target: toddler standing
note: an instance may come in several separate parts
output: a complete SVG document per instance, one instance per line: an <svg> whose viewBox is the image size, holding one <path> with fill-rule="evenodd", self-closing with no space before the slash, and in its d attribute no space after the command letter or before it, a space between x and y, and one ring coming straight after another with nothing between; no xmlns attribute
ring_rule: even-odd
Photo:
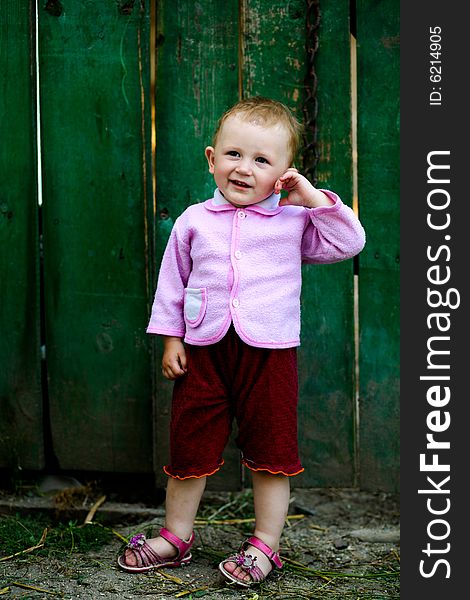
<svg viewBox="0 0 470 600"><path fill-rule="evenodd" d="M289 478L301 472L297 439L297 398L298 394L296 349L300 342L301 263L333 263L350 258L362 251L365 241L364 230L355 215L334 192L317 189L292 166L300 141L300 126L288 108L280 103L260 96L238 102L221 117L212 144L204 151L217 187L213 198L187 208L175 222L161 265L148 333L163 335L162 373L174 383L170 432L170 462L164 469L168 478L165 525L156 538L146 540L142 534L133 537L118 563L126 571L141 572L155 568L180 566L191 560L190 548L194 540L193 525L208 476L219 470L234 418L238 426L237 444L241 451L243 464L252 471L255 519L254 535L243 542L238 552L221 562L219 568L225 577L245 587L263 581L273 568L282 568L278 550L290 498ZM287 191L287 198L280 199L281 190Z"/></svg>

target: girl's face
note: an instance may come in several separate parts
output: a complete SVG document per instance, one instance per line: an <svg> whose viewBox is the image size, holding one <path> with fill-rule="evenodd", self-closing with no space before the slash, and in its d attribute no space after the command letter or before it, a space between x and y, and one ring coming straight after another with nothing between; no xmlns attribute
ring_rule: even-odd
<svg viewBox="0 0 470 600"><path fill-rule="evenodd" d="M209 166L209 171L213 174L216 185L227 201L236 206L245 206L257 203L270 196L273 192L276 181L289 168L289 135L287 130L282 124L276 124L268 127L261 123L245 121L237 115L228 117L220 129L215 149L210 146L206 148L205 153Z"/></svg>

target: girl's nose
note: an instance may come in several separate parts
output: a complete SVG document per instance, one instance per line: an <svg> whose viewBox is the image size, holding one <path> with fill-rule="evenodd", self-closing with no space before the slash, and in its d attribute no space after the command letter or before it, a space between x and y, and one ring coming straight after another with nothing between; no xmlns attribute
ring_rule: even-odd
<svg viewBox="0 0 470 600"><path fill-rule="evenodd" d="M251 165L249 160L242 160L237 166L236 170L241 174L247 175L251 175L252 173Z"/></svg>

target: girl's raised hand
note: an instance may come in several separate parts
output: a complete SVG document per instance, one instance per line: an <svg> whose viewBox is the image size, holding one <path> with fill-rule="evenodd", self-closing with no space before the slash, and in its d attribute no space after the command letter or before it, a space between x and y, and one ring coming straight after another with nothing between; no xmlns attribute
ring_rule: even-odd
<svg viewBox="0 0 470 600"><path fill-rule="evenodd" d="M274 188L274 193L280 193L282 189L288 192L287 198L280 199L279 206L292 205L303 206L313 208L320 206L329 206L333 204L333 201L321 191L317 189L301 174L295 168L291 167L276 181Z"/></svg>
<svg viewBox="0 0 470 600"><path fill-rule="evenodd" d="M285 186L287 186L291 179L294 174L298 174L298 170L294 167L290 167L280 178L276 180L274 188L274 193L279 194L282 189L289 189Z"/></svg>

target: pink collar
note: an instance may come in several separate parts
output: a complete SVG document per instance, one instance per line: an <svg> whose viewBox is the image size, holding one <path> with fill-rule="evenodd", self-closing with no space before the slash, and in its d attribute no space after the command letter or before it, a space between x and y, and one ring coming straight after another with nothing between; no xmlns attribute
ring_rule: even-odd
<svg viewBox="0 0 470 600"><path fill-rule="evenodd" d="M267 198L255 204L243 207L243 210L256 212L262 214L271 216L277 214L283 210L283 206L279 207L280 194L273 193ZM214 193L214 197L204 202L205 207L209 210L217 212L219 211L238 210L238 208L229 203L221 193L217 187Z"/></svg>

